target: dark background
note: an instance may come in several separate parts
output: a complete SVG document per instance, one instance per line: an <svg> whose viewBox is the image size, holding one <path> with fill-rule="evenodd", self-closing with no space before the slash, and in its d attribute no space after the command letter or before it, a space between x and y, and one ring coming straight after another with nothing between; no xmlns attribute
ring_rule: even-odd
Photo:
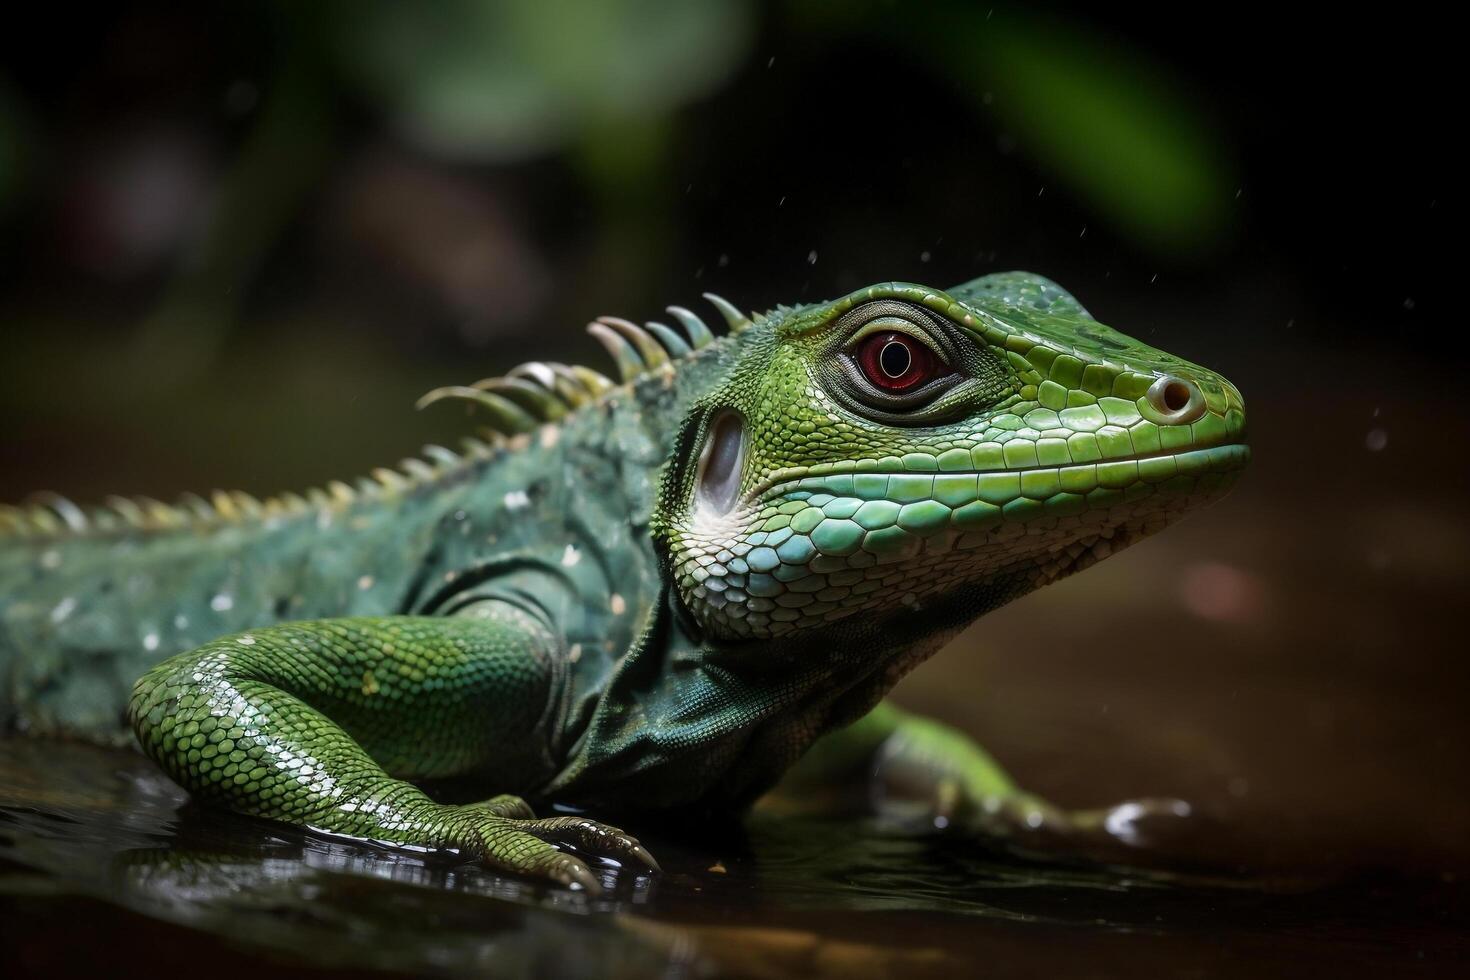
<svg viewBox="0 0 1470 980"><path fill-rule="evenodd" d="M1457 32L1407 5L1295 20L1281 7L1200 6L1099 15L1048 5L680 2L343 3L122 6L11 23L0 42L0 501L51 488L80 500L227 487L263 494L352 476L465 432L456 412L411 411L423 390L487 376L528 358L601 361L580 325L604 312L645 320L710 288L749 308L826 298L878 279L950 284L1017 267L1058 279L1105 322L1231 376L1247 397L1257 460L1235 494L1206 513L1096 570L991 616L902 686L900 697L981 735L1031 786L1076 806L1142 793L1183 795L1223 821L1240 853L1253 861L1417 867L1443 874L1470 865L1463 601L1466 563L1460 178Z"/></svg>

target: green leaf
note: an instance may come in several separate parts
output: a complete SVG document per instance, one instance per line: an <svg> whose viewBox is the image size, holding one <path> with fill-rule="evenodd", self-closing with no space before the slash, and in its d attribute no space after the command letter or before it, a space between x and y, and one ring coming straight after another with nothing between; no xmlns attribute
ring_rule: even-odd
<svg viewBox="0 0 1470 980"><path fill-rule="evenodd" d="M752 30L748 5L732 0L463 0L431 5L379 1L338 5L333 36L345 71L370 97L394 115L400 130L429 151L452 157L481 160L522 160L575 142L587 127L609 128L622 119L640 123L656 119L725 81L747 50Z"/></svg>
<svg viewBox="0 0 1470 980"><path fill-rule="evenodd" d="M1125 232L1160 249L1198 249L1216 243L1229 233L1235 189L1228 151L1206 115L1171 78L1144 55L1070 24L1042 23L1019 13L998 13L987 23L974 18L970 45L948 45L951 55L972 66L965 74L988 94L993 112L1010 129L1024 151L1064 179Z"/></svg>

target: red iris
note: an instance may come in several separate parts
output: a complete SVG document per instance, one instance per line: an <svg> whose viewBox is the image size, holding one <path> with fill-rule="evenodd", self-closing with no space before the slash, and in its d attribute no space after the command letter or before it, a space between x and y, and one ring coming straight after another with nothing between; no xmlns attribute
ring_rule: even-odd
<svg viewBox="0 0 1470 980"><path fill-rule="evenodd" d="M865 338L857 349L857 360L868 380L882 390L897 392L913 388L945 372L946 367L928 346L905 333L893 331L882 331Z"/></svg>

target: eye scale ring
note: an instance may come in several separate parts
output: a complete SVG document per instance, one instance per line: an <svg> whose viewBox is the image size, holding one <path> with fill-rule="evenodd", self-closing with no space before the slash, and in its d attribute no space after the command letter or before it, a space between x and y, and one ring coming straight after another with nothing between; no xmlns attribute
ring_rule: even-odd
<svg viewBox="0 0 1470 980"><path fill-rule="evenodd" d="M941 424L954 418L963 406L961 393L972 386L971 360L978 360L974 346L956 324L914 304L894 299L880 299L865 303L843 313L833 324L825 350L814 366L814 373L827 392L848 411L870 422L907 427Z"/></svg>

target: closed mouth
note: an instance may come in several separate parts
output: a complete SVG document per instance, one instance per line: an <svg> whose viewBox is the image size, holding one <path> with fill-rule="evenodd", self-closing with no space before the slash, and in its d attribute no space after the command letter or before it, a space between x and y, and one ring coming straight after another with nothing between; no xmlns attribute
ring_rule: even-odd
<svg viewBox="0 0 1470 980"><path fill-rule="evenodd" d="M1116 459L1057 465L1040 465L1000 469L930 470L827 470L815 472L810 468L778 470L744 496L748 507L755 507L798 490L833 493L850 478L853 490L844 494L865 499L892 499L888 491L876 489L878 479L899 477L921 482L926 478L987 478L997 481L1013 476L1019 480L1028 475L1034 480L1048 473L1056 474L1058 484L1067 482L1064 476L1080 476L1091 470L1097 475L1099 487L1126 486L1140 482L1162 484L1177 476L1193 476L1229 472L1243 468L1250 459L1250 448L1242 441L1186 450L1165 450ZM872 484L872 493L858 492L860 484ZM1158 461L1173 461L1172 473L1167 464Z"/></svg>

